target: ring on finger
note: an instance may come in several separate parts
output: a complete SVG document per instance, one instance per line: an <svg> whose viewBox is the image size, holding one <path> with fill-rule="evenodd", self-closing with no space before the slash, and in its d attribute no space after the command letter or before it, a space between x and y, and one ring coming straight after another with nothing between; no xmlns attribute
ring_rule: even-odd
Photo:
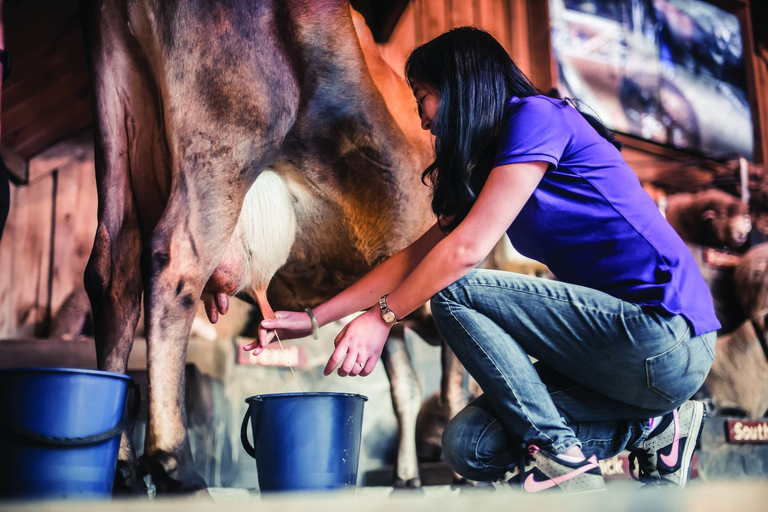
<svg viewBox="0 0 768 512"><path fill-rule="evenodd" d="M360 362L358 362L356 363L360 366L361 370L364 366L364 363Z"/></svg>

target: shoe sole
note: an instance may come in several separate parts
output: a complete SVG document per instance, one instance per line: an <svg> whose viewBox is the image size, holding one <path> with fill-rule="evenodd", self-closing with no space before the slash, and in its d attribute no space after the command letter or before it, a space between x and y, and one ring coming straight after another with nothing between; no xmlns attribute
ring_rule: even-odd
<svg viewBox="0 0 768 512"><path fill-rule="evenodd" d="M693 453L698 445L703 431L704 421L706 414L703 403L696 401L694 403L695 410L694 417L688 433L698 432L692 444L691 442L692 436L689 435L682 455L681 475L683 476L680 481L679 488L684 488L688 482Z"/></svg>

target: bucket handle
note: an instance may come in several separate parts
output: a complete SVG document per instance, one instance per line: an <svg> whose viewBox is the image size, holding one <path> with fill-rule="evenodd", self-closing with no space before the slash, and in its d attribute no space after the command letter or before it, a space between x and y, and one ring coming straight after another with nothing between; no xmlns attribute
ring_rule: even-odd
<svg viewBox="0 0 768 512"><path fill-rule="evenodd" d="M98 434L85 437L71 438L63 438L47 436L13 425L0 416L0 425L21 437L49 445L60 446L82 446L96 444L112 438L121 433L132 423L133 423L138 415L141 401L139 386L132 378L129 382L129 386L134 392L134 402L131 410L127 417L124 417L123 421L108 431Z"/></svg>
<svg viewBox="0 0 768 512"><path fill-rule="evenodd" d="M249 404L249 407L245 414L241 427L241 442L243 447L250 456L255 459L255 448L250 442L248 438L248 429L249 421L251 418L251 408ZM256 440L254 437L254 445L256 444Z"/></svg>

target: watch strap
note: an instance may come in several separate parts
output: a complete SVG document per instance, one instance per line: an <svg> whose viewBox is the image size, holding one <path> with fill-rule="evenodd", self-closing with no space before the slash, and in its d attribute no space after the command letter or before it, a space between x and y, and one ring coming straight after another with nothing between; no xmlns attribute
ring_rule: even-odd
<svg viewBox="0 0 768 512"><path fill-rule="evenodd" d="M400 320L394 312L388 306L386 299L388 295L383 295L379 300L379 305L381 310L382 318L384 321L393 325L400 322ZM383 317L387 314L391 314L394 318L394 322L389 322Z"/></svg>

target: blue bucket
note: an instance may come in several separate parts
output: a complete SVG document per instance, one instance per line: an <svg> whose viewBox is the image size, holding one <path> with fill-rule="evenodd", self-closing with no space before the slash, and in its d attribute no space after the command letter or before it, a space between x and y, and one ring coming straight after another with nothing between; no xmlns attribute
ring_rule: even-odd
<svg viewBox="0 0 768 512"><path fill-rule="evenodd" d="M367 397L355 394L317 392L258 395L245 400L250 405L242 423L241 436L243 447L256 461L260 491L330 490L356 486L359 456L362 433L363 407ZM253 447L248 440L248 423L252 423Z"/></svg>
<svg viewBox="0 0 768 512"><path fill-rule="evenodd" d="M0 497L14 499L105 499L111 497L121 433L135 418L139 405L138 386L126 375L94 370L47 368L16 368L0 370L0 477ZM133 388L135 396L134 405L130 414L125 417L128 388Z"/></svg>

